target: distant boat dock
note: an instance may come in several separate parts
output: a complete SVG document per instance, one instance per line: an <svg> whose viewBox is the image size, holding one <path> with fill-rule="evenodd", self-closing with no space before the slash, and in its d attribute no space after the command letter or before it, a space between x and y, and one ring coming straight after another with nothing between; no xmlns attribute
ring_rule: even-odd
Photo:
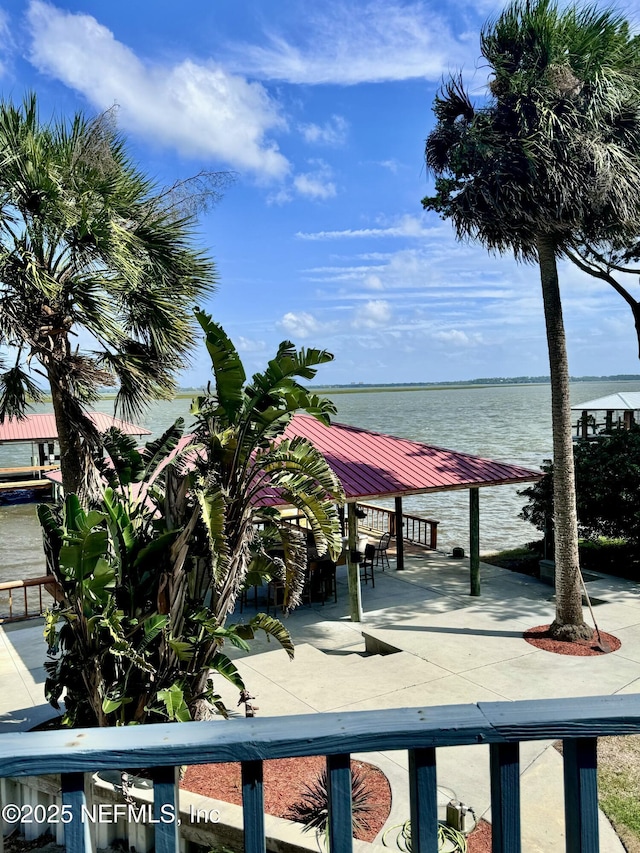
<svg viewBox="0 0 640 853"><path fill-rule="evenodd" d="M580 412L580 416L575 425L577 439L587 440L596 439L614 430L629 429L640 422L638 418L640 411L640 392L632 391L625 391L612 394L571 406L572 412ZM598 417L602 417L604 412L604 419L598 422Z"/></svg>
<svg viewBox="0 0 640 853"><path fill-rule="evenodd" d="M47 476L49 472L59 469L59 450L57 430L54 413L28 415L22 419L6 419L0 426L0 445L9 444L30 446L30 459L25 452L25 465L0 468L0 504L24 502L51 495L52 483ZM88 412L89 416L100 433L114 427L129 435L140 436L150 435L151 431L101 412Z"/></svg>

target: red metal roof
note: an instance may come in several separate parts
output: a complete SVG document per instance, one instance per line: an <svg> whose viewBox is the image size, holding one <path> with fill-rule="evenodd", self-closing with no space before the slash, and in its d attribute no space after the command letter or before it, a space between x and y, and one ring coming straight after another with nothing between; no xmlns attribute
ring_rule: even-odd
<svg viewBox="0 0 640 853"><path fill-rule="evenodd" d="M530 482L541 478L541 472L464 453L333 422L328 428L309 415L296 414L285 431L285 438L300 436L308 438L324 456L342 483L348 501ZM257 503L264 505L279 505L284 502L277 490L267 487L260 492ZM184 446L192 436L182 437L180 446ZM46 476L59 482L55 472Z"/></svg>
<svg viewBox="0 0 640 853"><path fill-rule="evenodd" d="M0 443L19 442L35 442L54 441L57 437L57 430L54 413L27 415L23 420L7 419L0 426ZM103 432L114 426L129 435L150 435L151 431L141 427L100 412L88 412L89 416L94 423L99 432Z"/></svg>
<svg viewBox="0 0 640 853"><path fill-rule="evenodd" d="M327 427L311 416L296 413L285 433L286 437L302 436L308 438L324 456L342 483L348 500L405 495L536 481L541 477L541 472L476 456L374 432L336 422ZM280 503L272 492L274 503Z"/></svg>

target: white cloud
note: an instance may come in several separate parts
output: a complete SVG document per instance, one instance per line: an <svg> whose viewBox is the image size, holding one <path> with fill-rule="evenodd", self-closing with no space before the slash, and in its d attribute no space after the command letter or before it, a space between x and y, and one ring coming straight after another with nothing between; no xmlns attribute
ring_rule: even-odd
<svg viewBox="0 0 640 853"><path fill-rule="evenodd" d="M312 160L308 162L315 167L313 171L299 174L294 177L293 184L296 191L300 194L316 200L324 200L335 197L337 193L337 189L335 184L332 179L332 172L328 164L321 160Z"/></svg>
<svg viewBox="0 0 640 853"><path fill-rule="evenodd" d="M342 145L346 142L348 127L348 123L345 118L339 115L333 115L330 120L321 125L313 123L300 125L300 131L305 141L311 144L317 144L337 147Z"/></svg>
<svg viewBox="0 0 640 853"><path fill-rule="evenodd" d="M282 178L289 170L288 160L279 152L276 142L265 137L268 131L286 127L278 105L261 85L230 73L217 63L211 62L199 64L188 59L171 66L144 62L129 48L115 39L112 32L90 15L68 13L40 0L31 0L28 11L28 22L32 38L30 58L34 65L84 95L94 107L104 110L118 103L120 123L127 129L159 143L173 147L185 154L216 159L239 169L247 169L264 178Z"/></svg>
<svg viewBox="0 0 640 853"><path fill-rule="evenodd" d="M364 305L357 308L352 325L356 328L373 328L385 326L390 322L392 314L390 304L385 300L371 300Z"/></svg>
<svg viewBox="0 0 640 853"><path fill-rule="evenodd" d="M305 6L305 24L296 22L295 35L290 38L280 32L269 33L267 46L240 44L235 46L231 59L237 69L262 78L293 83L354 85L359 83L403 80L421 78L437 81L452 67L459 67L466 52L465 38L456 38L444 18L425 3L374 0L361 4L355 12L353 6L343 0Z"/></svg>
<svg viewBox="0 0 640 853"><path fill-rule="evenodd" d="M336 323L325 323L321 322L311 314L307 312L287 312L278 323L278 327L285 331L289 335L294 338L306 338L319 333L324 333L334 330Z"/></svg>
<svg viewBox="0 0 640 853"><path fill-rule="evenodd" d="M275 192L269 194L266 200L268 205L283 205L292 201L294 197L290 188L286 187L282 187Z"/></svg>
<svg viewBox="0 0 640 853"><path fill-rule="evenodd" d="M396 238L406 237L413 238L421 238L432 236L440 230L439 228L429 228L425 227L421 218L410 215L403 215L395 225L382 228L351 229L314 232L297 232L295 236L299 239L313 241L340 239L375 238L383 238L387 237Z"/></svg>
<svg viewBox="0 0 640 853"><path fill-rule="evenodd" d="M444 343L458 348L462 347L466 348L472 346L482 343L482 336L478 333L470 335L463 331L456 329L436 332L433 336L434 339Z"/></svg>
<svg viewBox="0 0 640 853"><path fill-rule="evenodd" d="M242 336L238 336L235 340L235 345L240 352L262 352L266 350L266 342L263 340L255 340L246 338Z"/></svg>
<svg viewBox="0 0 640 853"><path fill-rule="evenodd" d="M9 58L14 52L15 48L9 15L0 7L0 77L4 77L7 73L7 67Z"/></svg>
<svg viewBox="0 0 640 853"><path fill-rule="evenodd" d="M375 274L370 274L365 277L363 283L366 288L373 290L383 290L384 288L382 281L379 275Z"/></svg>

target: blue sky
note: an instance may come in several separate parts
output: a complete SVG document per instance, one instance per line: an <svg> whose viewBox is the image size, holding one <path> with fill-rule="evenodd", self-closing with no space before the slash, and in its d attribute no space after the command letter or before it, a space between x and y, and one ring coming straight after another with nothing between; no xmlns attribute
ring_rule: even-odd
<svg viewBox="0 0 640 853"><path fill-rule="evenodd" d="M433 123L431 103L444 75L461 69L474 95L482 97L487 74L478 62L480 26L501 7L489 2L422 2L339 0L314 4L300 0L207 0L179 4L172 0L77 0L73 3L0 2L0 84L3 97L19 100L29 88L38 93L43 118L84 110L92 114L118 105L118 121L139 164L163 185L205 169L236 172L236 179L218 206L202 218L200 238L217 262L220 288L207 307L232 337L251 371L262 366L283 337L303 346L323 346L336 354L334 363L323 368L318 378L326 383L434 381L549 373L537 269L456 241L451 225L421 210L420 200L432 187L423 165L424 141ZM568 265L560 270L572 374L640 373L631 313L613 292ZM182 378L183 384L199 384L207 379L204 356Z"/></svg>

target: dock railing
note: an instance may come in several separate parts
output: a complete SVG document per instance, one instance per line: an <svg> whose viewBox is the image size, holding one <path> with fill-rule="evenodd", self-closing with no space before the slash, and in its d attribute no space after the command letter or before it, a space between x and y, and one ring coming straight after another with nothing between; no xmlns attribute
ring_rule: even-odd
<svg viewBox="0 0 640 853"><path fill-rule="evenodd" d="M640 733L640 695L623 695L352 712L101 729L0 734L0 778L61 773L61 805L57 813L58 823L63 823L66 851L84 853L91 849L84 774L104 770L151 768L154 781L153 821L156 853L175 853L179 848L179 808L177 778L179 765L241 761L244 841L244 853L264 853L266 847L263 788L263 761L285 757L326 755L329 803L329 849L334 853L350 853L352 845L350 754L401 749L408 752L409 814L411 821L412 853L437 853L438 818L436 769L438 748L468 745L489 747L493 853L521 853L519 744L524 741L559 739L563 742L565 836L567 853L598 853L597 737ZM7 817L7 803L3 803L2 816Z"/></svg>
<svg viewBox="0 0 640 853"><path fill-rule="evenodd" d="M0 621L13 621L43 615L46 609L54 604L51 597L55 597L56 582L50 574L37 577L0 583ZM46 597L42 596L44 592L48 593Z"/></svg>
<svg viewBox="0 0 640 853"><path fill-rule="evenodd" d="M404 540L413 544L420 544L432 550L437 550L437 535L439 521L435 519L412 515L403 514L403 536ZM382 533L389 532L392 536L396 537L396 517L393 509L371 504L358 502L358 508L366 513L365 517L361 520L362 525L374 531Z"/></svg>

